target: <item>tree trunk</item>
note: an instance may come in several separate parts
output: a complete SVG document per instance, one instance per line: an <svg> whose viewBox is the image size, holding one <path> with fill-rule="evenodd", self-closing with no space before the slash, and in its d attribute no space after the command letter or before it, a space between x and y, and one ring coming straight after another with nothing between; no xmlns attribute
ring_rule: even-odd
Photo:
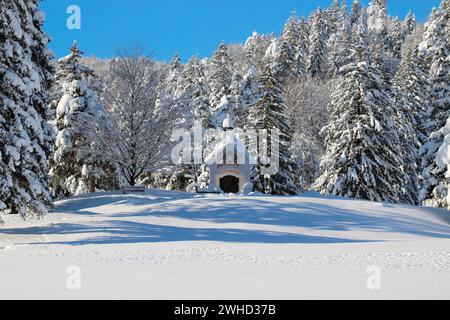
<svg viewBox="0 0 450 320"><path fill-rule="evenodd" d="M94 177L90 176L88 179L88 192L91 193L95 193L95 181Z"/></svg>
<svg viewBox="0 0 450 320"><path fill-rule="evenodd" d="M136 179L133 175L131 178L130 176L129 183L131 187L135 187L136 185Z"/></svg>
<svg viewBox="0 0 450 320"><path fill-rule="evenodd" d="M19 212L16 206L13 205L10 210L10 213L8 214L13 215L18 215L19 213Z"/></svg>

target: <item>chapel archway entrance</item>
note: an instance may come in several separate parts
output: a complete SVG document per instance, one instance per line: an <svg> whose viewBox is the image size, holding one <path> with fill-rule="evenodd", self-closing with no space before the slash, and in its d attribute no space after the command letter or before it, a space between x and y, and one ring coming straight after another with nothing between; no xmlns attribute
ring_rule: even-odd
<svg viewBox="0 0 450 320"><path fill-rule="evenodd" d="M221 190L225 193L239 193L240 185L240 179L234 176L226 176L220 179L220 186Z"/></svg>

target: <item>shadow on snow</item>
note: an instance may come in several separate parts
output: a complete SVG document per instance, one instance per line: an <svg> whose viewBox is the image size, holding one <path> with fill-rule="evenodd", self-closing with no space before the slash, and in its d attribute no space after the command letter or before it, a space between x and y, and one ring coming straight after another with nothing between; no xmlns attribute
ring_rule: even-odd
<svg viewBox="0 0 450 320"><path fill-rule="evenodd" d="M301 197L302 201L292 201L300 198L288 198L280 204L279 198L267 199L258 197L234 198L198 198L182 193L162 191L152 191L151 195L122 195L115 193L101 193L88 197L80 197L59 203L55 209L55 215L59 212L78 215L102 216L113 219L100 222L92 222L86 225L76 224L58 223L48 226L0 230L0 234L50 235L87 235L88 239L55 243L56 244L77 245L131 243L145 243L187 241L211 241L243 243L308 243L313 244L336 243L371 242L363 240L355 240L259 230L257 225L290 227L301 227L319 230L344 231L360 230L378 232L396 232L436 238L450 238L449 227L403 214L395 214L395 207L386 214L386 204L377 205L367 214L353 210L341 208L336 205L311 202L313 197ZM251 224L253 230L229 228L189 228L124 221L122 219L137 217L165 217L222 224ZM120 214L101 214L94 212L104 206L118 206L131 207ZM440 215L439 210L429 210L430 215ZM448 223L447 215L443 213L442 219Z"/></svg>
<svg viewBox="0 0 450 320"><path fill-rule="evenodd" d="M303 201L278 203L271 200L246 198L242 199L236 198L216 198L209 204L209 199L196 199L191 201L177 202L166 202L131 213L114 214L110 217L143 217L147 216L160 217L173 217L191 220L218 223L243 223L290 227L302 227L320 230L340 231L361 230L380 232L397 232L437 238L450 238L450 228L428 221L403 214L394 214L396 206L388 216L381 211L379 216L375 211L366 214L353 210L340 208L336 206L319 203ZM430 216L436 214L440 210L430 209ZM439 217L448 223L447 214ZM387 208L387 204L381 204L380 209ZM424 207L420 210L429 210Z"/></svg>
<svg viewBox="0 0 450 320"><path fill-rule="evenodd" d="M298 234L254 230L232 229L198 228L187 228L156 225L124 221L105 221L92 226L72 224L57 224L50 227L34 227L22 229L12 229L0 231L0 233L12 234L41 235L61 235L80 234L84 235L95 234L95 236L80 240L63 242L39 243L42 244L52 244L71 245L78 246L82 245L105 244L138 243L174 242L187 241L213 241L235 243L271 243L275 244L302 243L318 244L333 243L343 243L366 242L334 238L310 236Z"/></svg>

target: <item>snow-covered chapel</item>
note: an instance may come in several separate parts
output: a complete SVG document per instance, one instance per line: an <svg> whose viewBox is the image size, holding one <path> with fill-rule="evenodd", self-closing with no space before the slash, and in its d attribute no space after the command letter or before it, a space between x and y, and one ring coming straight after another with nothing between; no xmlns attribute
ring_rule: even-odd
<svg viewBox="0 0 450 320"><path fill-rule="evenodd" d="M224 130L224 137L215 147L213 151L205 158L205 165L209 168L210 174L209 191L213 192L236 193L240 193L247 194L253 191L253 186L251 180L253 167L256 162L244 144L239 138L236 133L233 119L229 114L223 122L222 126Z"/></svg>

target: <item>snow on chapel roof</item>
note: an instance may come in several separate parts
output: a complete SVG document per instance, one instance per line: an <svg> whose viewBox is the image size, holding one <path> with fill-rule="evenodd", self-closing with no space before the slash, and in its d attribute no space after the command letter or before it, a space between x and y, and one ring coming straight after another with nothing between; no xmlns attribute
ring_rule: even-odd
<svg viewBox="0 0 450 320"><path fill-rule="evenodd" d="M205 160L205 164L209 166L214 165L249 165L256 164L256 161L248 151L245 145L240 140L237 136L235 130L234 131L235 126L233 118L230 113L228 113L226 119L223 121L222 126L224 130L224 138L216 145L214 149L209 156L207 156Z"/></svg>
<svg viewBox="0 0 450 320"><path fill-rule="evenodd" d="M227 133L225 138L221 142L217 144L213 151L205 158L205 164L209 166L216 165L251 165L256 163L256 162L252 155L248 151L246 147L234 133Z"/></svg>

